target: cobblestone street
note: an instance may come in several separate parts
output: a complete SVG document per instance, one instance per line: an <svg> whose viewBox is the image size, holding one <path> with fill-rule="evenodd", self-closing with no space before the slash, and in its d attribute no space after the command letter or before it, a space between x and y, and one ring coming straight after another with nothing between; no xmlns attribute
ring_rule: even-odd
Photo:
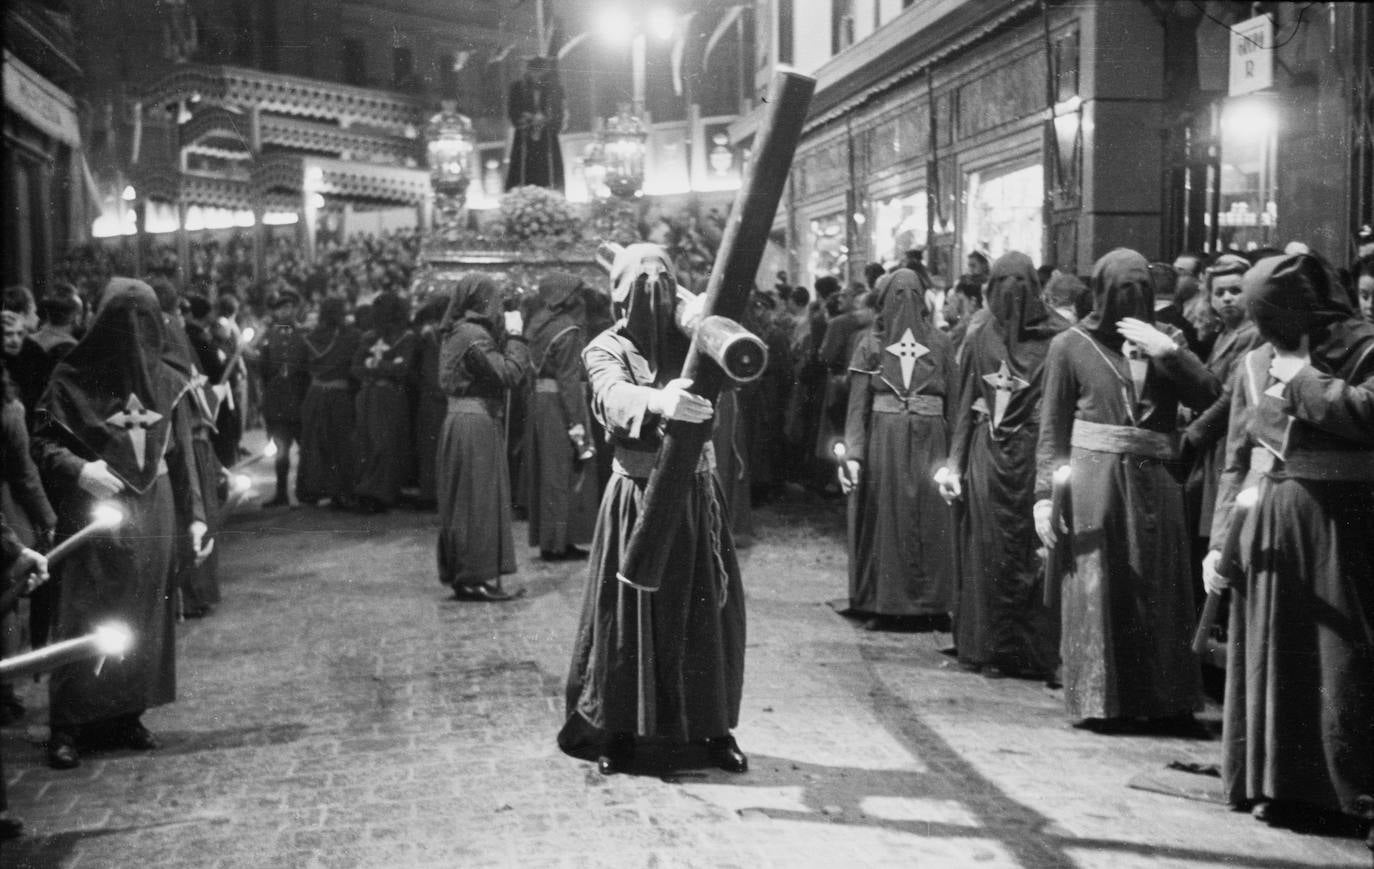
<svg viewBox="0 0 1374 869"><path fill-rule="evenodd" d="M760 540L741 555L749 598L749 658L739 740L753 767L742 777L709 770L606 778L556 749L564 674L580 600L583 564L545 564L523 549L524 600L502 605L454 602L433 578L434 515L400 510L372 519L311 509L243 513L220 538L225 601L210 618L180 624L179 701L144 718L165 745L153 754L89 754L77 771L57 772L43 765L45 693L38 684L20 686L30 711L26 721L3 731L12 813L25 821L29 836L5 847L5 867L782 866L1368 867L1362 843L1276 831L1218 804L1128 787L1146 775L1164 778L1168 762L1215 763L1217 744L1178 739L1098 736L1072 729L1061 715L1061 696L1038 683L992 681L962 671L943 653L950 635L864 633L824 603L845 593L840 507L785 506L759 512Z"/></svg>

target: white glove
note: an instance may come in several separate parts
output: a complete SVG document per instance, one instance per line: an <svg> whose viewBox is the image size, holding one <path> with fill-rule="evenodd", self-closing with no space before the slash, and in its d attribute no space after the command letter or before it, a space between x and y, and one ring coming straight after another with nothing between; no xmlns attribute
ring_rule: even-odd
<svg viewBox="0 0 1374 869"><path fill-rule="evenodd" d="M1118 333L1138 347L1150 358L1157 359L1177 352L1178 347L1170 336L1150 324L1135 318L1126 317L1120 321L1117 328Z"/></svg>
<svg viewBox="0 0 1374 869"><path fill-rule="evenodd" d="M943 466L935 472L934 479L937 484L941 496L949 505L962 496L961 476L949 468Z"/></svg>
<svg viewBox="0 0 1374 869"><path fill-rule="evenodd" d="M856 460L850 459L844 461L837 469L839 483L842 493L847 495L856 490L862 478L862 464Z"/></svg>
<svg viewBox="0 0 1374 869"><path fill-rule="evenodd" d="M1229 580L1219 572L1221 552L1217 550L1210 550L1204 558L1202 564L1202 571L1204 584L1206 591L1209 595L1219 594L1228 588L1230 584Z"/></svg>
<svg viewBox="0 0 1374 869"><path fill-rule="evenodd" d="M519 336L523 334L523 319L520 311L504 311L504 323L505 329L508 335Z"/></svg>
<svg viewBox="0 0 1374 869"><path fill-rule="evenodd" d="M1048 499L1043 499L1036 502L1033 508L1034 521L1036 532L1042 542L1047 549L1052 549L1056 542L1058 529L1053 528L1052 515L1053 511L1052 502Z"/></svg>
<svg viewBox="0 0 1374 869"><path fill-rule="evenodd" d="M711 402L688 391L693 382L686 378L678 378L670 381L654 393L649 402L649 410L667 419L692 423L699 423L710 419L713 415L713 408Z"/></svg>
<svg viewBox="0 0 1374 869"><path fill-rule="evenodd" d="M86 463L82 468L77 481L80 488L98 499L110 498L124 489L124 483L108 469L107 463L103 460Z"/></svg>

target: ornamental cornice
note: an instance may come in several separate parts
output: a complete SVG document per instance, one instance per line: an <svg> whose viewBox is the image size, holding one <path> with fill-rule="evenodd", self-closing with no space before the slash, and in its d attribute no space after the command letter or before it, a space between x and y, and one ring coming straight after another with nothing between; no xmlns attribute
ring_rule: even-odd
<svg viewBox="0 0 1374 869"><path fill-rule="evenodd" d="M241 141L244 151L251 151L251 136L248 117L242 113L225 107L211 105L196 113L187 121L178 127L178 135L182 149L200 144L203 139L213 135Z"/></svg>
<svg viewBox="0 0 1374 869"><path fill-rule="evenodd" d="M141 95L145 105L198 100L294 116L333 120L346 127L356 123L387 130L409 138L423 125L425 102L418 98L383 90L357 87L319 80L227 66L186 65L178 68L145 89Z"/></svg>
<svg viewBox="0 0 1374 869"><path fill-rule="evenodd" d="M340 156L348 153L352 159L364 161L377 160L400 164L416 157L416 145L414 140L356 129L343 129L310 120L267 115L260 120L260 132L263 143L300 150L331 153Z"/></svg>

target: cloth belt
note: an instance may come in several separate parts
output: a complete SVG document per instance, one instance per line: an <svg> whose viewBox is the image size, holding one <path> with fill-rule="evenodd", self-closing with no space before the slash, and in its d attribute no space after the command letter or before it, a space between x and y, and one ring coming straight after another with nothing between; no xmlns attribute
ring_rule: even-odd
<svg viewBox="0 0 1374 869"><path fill-rule="evenodd" d="M1071 441L1072 447L1095 451L1136 456L1163 461L1177 460L1178 452L1175 438L1168 434L1133 427L1090 422L1082 419L1074 419Z"/></svg>
<svg viewBox="0 0 1374 869"><path fill-rule="evenodd" d="M1374 482L1374 451L1322 451L1300 452L1290 455L1285 459L1280 459L1266 447L1254 447L1250 453L1250 470L1270 476L1295 479L1348 482L1353 481Z"/></svg>
<svg viewBox="0 0 1374 869"><path fill-rule="evenodd" d="M622 446L616 446L612 460L612 469L614 473L637 479L648 479L655 465L658 453L633 449ZM708 441L704 446L696 468L696 474L712 471L716 466L713 444Z"/></svg>
<svg viewBox="0 0 1374 869"><path fill-rule="evenodd" d="M554 378L539 378L535 381L534 388L535 393L552 393L556 394L561 392L560 384Z"/></svg>
<svg viewBox="0 0 1374 869"><path fill-rule="evenodd" d="M906 397L905 399L891 392L881 392L874 396L872 408L873 413L897 414L908 413L926 416L944 416L944 403L942 397L920 394Z"/></svg>
<svg viewBox="0 0 1374 869"><path fill-rule="evenodd" d="M496 410L493 406L496 400L467 396L448 396L447 401L447 408L449 413L478 413L491 416L497 416Z"/></svg>
<svg viewBox="0 0 1374 869"><path fill-rule="evenodd" d="M350 388L350 381L347 379L337 379L329 380L314 378L311 382L311 386L329 390L345 390Z"/></svg>

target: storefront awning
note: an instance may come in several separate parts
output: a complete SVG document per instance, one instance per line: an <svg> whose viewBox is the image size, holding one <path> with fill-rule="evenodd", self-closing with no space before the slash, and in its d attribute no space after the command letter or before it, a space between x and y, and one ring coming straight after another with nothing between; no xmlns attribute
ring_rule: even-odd
<svg viewBox="0 0 1374 869"><path fill-rule="evenodd" d="M7 51L3 52L3 90L6 107L18 114L45 134L73 148L80 146L80 129L73 98Z"/></svg>

